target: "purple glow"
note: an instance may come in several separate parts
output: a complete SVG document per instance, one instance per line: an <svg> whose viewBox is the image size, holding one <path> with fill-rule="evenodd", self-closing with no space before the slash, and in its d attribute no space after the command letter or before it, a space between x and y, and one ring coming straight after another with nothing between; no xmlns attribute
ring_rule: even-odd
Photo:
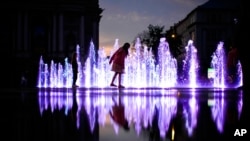
<svg viewBox="0 0 250 141"><path fill-rule="evenodd" d="M184 111L186 118L186 123L185 125L187 129L189 137L190 136L191 136L193 132L193 129L196 127L197 123L197 115L199 108L198 103L197 105L195 97L193 97L189 99L188 106Z"/></svg>
<svg viewBox="0 0 250 141"><path fill-rule="evenodd" d="M167 91L169 90L159 91L147 91L148 95L143 96L144 91L137 92L129 91L123 92L122 101L125 107L125 115L128 120L130 125L134 125L134 128L139 136L141 129L152 125L152 121L155 111L155 107L159 110L159 114L158 127L159 127L161 136L165 136L168 131L171 119L176 115L177 109L177 101L180 100L178 96L182 94L176 90ZM90 126L92 132L97 121L102 126L109 124L113 125L115 133L119 133L119 127L113 120L109 118L109 112L114 104L112 98L118 99L118 95L93 95L91 91L85 91L84 95L80 95L79 92L76 92L76 100L78 107L76 115L77 115L77 121L76 121L78 129L80 126L80 118L82 110L86 110L88 117ZM50 107L51 112L54 112L55 108L61 110L64 106L66 115L73 105L73 96L72 92L66 92L43 91L39 91L39 105L41 114ZM220 98L214 98L211 106L212 117L214 120L219 132L223 132L224 125L225 119L225 111L229 110L223 96L224 96L224 92L218 94L216 92L211 95ZM181 101L183 104L183 113L185 117L185 125L189 135L192 135L193 131L197 124L197 114L199 110L199 106L195 97L194 98L195 92L194 90L192 96L188 99L188 103ZM243 103L242 100L242 96L241 94L237 102L238 116L240 118ZM149 94L150 93L162 93L158 96L156 96ZM94 116L98 114L99 120ZM128 94L133 93L133 96Z"/></svg>
<svg viewBox="0 0 250 141"><path fill-rule="evenodd" d="M213 82L213 86L216 87L224 88L227 87L226 80L227 82L227 74L226 63L227 55L226 57L224 46L224 42L221 41L217 46L217 48L215 52L213 53L211 63L211 67L214 71L214 76L212 76ZM237 66L237 85L236 83L234 87L238 87L243 86L243 74L242 70L241 63L242 62L238 61Z"/></svg>
<svg viewBox="0 0 250 141"><path fill-rule="evenodd" d="M238 118L239 120L242 112L243 102L242 90L241 92L240 90L240 95L239 96L240 98L237 106L238 108L237 107L238 111Z"/></svg>
<svg viewBox="0 0 250 141"><path fill-rule="evenodd" d="M159 114L159 119L158 124L160 131L160 133L161 137L165 137L165 136L168 131L169 126L171 118L176 114L176 110L177 102L176 98L172 97L163 97L160 99Z"/></svg>
<svg viewBox="0 0 250 141"><path fill-rule="evenodd" d="M214 70L213 83L199 84L198 76L199 62L197 55L198 52L194 45L192 40L189 40L186 48L186 56L183 67L183 77L179 83L177 80L177 60L173 58L170 52L168 43L165 38L161 38L158 49L158 56L159 62L156 66L152 50L148 50L147 46L141 44L139 37L134 45L136 46L130 48L129 55L126 60L125 74L122 79L123 83L126 87L139 88L151 87L156 88L189 87L187 88L209 87L225 88L225 59L226 59L222 41L218 44L217 48L212 57L211 64L211 69ZM103 48L99 48L97 60L95 49L93 42L90 43L90 48L88 57L84 63L81 62L80 55L78 56L79 71L78 78L76 83L81 87L87 88L96 87L101 88L108 87L112 77L113 73L111 70L111 66ZM63 64L56 64L53 60L48 64L44 63L42 56L39 62L38 85L39 88L60 88L64 87L68 88L71 87L72 79L71 65L66 57ZM239 84L236 84L236 87L243 86L241 64L239 61L238 68ZM111 56L120 46L118 40L116 38L113 50L111 50ZM76 45L76 51L80 54L80 46Z"/></svg>
<svg viewBox="0 0 250 141"><path fill-rule="evenodd" d="M242 66L240 60L239 60L237 64L237 70L238 82L240 82L236 85L240 86L243 86L243 75Z"/></svg>
<svg viewBox="0 0 250 141"><path fill-rule="evenodd" d="M213 77L213 86L225 87L226 79L226 58L224 48L224 44L223 42L219 42L219 43L216 50L212 56L211 67L216 71L214 71L215 73Z"/></svg>
<svg viewBox="0 0 250 141"><path fill-rule="evenodd" d="M46 110L50 107L51 112L54 112L55 109L63 109L61 108L65 107L65 113L67 116L68 110L69 109L71 109L73 104L72 97L71 95L67 93L65 95L61 95L63 94L59 92L49 92L45 91L43 92L39 91L39 101L40 113L42 114L44 110Z"/></svg>
<svg viewBox="0 0 250 141"><path fill-rule="evenodd" d="M220 99L220 98L216 99L215 100L215 104L216 105L212 106L211 111L212 109L212 115L215 122L217 126L218 131L221 133L223 132L224 123L225 119L225 109L226 105L223 98Z"/></svg>
<svg viewBox="0 0 250 141"><path fill-rule="evenodd" d="M183 79L187 79L183 81L188 81L187 84L189 87L193 88L197 87L197 76L199 65L198 66L197 50L193 44L193 42L194 41L190 40L189 39L188 44L185 48L186 50L186 57L184 61L183 72L184 70L184 75L188 76Z"/></svg>

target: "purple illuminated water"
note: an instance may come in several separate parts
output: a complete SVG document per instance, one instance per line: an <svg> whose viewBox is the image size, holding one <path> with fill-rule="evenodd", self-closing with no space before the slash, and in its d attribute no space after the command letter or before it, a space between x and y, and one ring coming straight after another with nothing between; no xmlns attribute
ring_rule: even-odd
<svg viewBox="0 0 250 141"><path fill-rule="evenodd" d="M184 78L185 80L183 81L187 81L188 88L189 87L193 88L197 87L198 83L197 85L197 77L199 65L198 62L197 53L198 53L196 48L193 44L193 42L194 41L190 40L189 39L188 44L185 48L186 50L186 56L184 62L183 71L185 76Z"/></svg>
<svg viewBox="0 0 250 141"><path fill-rule="evenodd" d="M211 68L209 68L210 74L208 77L209 81L206 85L200 84L198 79L199 61L197 57L198 52L194 45L192 40L189 40L187 46L185 47L186 51L186 57L184 61L182 82L178 82L177 69L177 60L170 54L169 45L165 38L161 38L158 49L158 64L155 63L155 59L153 55L152 50L148 50L147 46L141 44L139 37L134 45L129 51L129 55L126 59L125 75L123 75L122 82L126 87L135 88L161 88L184 87L192 88L205 87L211 87L222 88L226 87L226 71L225 62L226 56L224 51L223 42L219 43L216 50L213 55L211 61ZM98 58L95 57L96 53L94 44L91 41L89 55L85 63L80 62L80 56L78 56L79 71L77 83L80 87L91 88L91 87L102 88L109 87L113 72L111 71L111 66L103 47L98 50ZM66 57L63 64L56 63L52 60L49 64L44 62L42 56L41 56L39 64L38 85L39 88L60 88L64 87L69 88L72 84L72 73L70 61ZM242 79L241 62L238 63L239 80L235 87L242 86ZM111 55L120 47L118 38L116 39L112 50L111 51ZM79 54L80 48L78 44L76 50Z"/></svg>
<svg viewBox="0 0 250 141"><path fill-rule="evenodd" d="M227 69L224 68L227 68L226 64L227 56L225 52L224 46L224 42L219 42L215 51L212 56L211 65L212 72L212 76L211 77L213 81L212 82L212 86L216 87L220 87L223 88L227 87ZM241 63L242 62L238 61L237 66L237 82L236 86L242 86L243 84L243 76L242 72Z"/></svg>
<svg viewBox="0 0 250 141"><path fill-rule="evenodd" d="M224 87L226 82L225 83L226 77L226 72L224 68L226 67L226 58L224 48L224 44L223 42L219 42L218 46L216 50L213 54L212 57L211 66L214 70L213 83L214 86L219 86Z"/></svg>
<svg viewBox="0 0 250 141"><path fill-rule="evenodd" d="M143 96L143 89L137 92L139 93L129 91L122 94L121 100L125 108L125 115L129 122L131 128L134 128L138 135L149 126L152 126L154 117L157 112L158 116L158 120L157 121L161 136L164 137L171 128L169 128L171 120L177 115L178 110L183 116L185 128L189 136L193 136L193 131L197 126L198 117L197 116L202 109L199 104L201 101L196 97L192 96L188 98L183 99L177 96L182 93L176 90L171 90L147 91L147 95ZM120 129L118 125L109 117L109 112L114 104L113 98L118 101L118 94L112 95L102 94L100 91L98 95L93 94L92 91L85 91L84 93L79 91L73 96L72 91L66 92L40 91L39 94L39 104L41 116L47 110L51 110L52 114L56 109L63 110L66 116L71 109L72 109L74 101L73 100L74 98L77 105L76 116L77 114L76 125L79 129L80 125L81 116L84 116L84 112L86 112L90 125L90 129L93 131L96 123L103 127L109 124L113 126L115 132L118 134ZM210 110L211 110L212 118L219 132L223 133L226 117L230 116L232 109L228 105L232 105L231 101L224 97L224 92L219 93L215 92L210 92L210 98L206 100ZM243 105L241 93L238 100L236 100L234 105L237 112L238 119L240 118ZM154 93L159 93L163 96L155 96ZM197 95L195 90L192 95ZM178 109L179 105L183 110ZM133 93L133 95L129 94Z"/></svg>

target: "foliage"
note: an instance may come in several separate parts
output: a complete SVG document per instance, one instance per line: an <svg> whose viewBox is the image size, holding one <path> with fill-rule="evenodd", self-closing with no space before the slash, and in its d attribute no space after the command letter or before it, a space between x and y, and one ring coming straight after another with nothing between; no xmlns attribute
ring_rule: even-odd
<svg viewBox="0 0 250 141"><path fill-rule="evenodd" d="M148 48L152 48L153 53L156 58L157 59L157 49L159 45L160 39L162 37L164 37L163 30L164 30L164 26L155 25L155 26L150 24L148 27L148 29L144 31L143 32L138 34L137 38L140 38L142 44L146 45ZM135 38L134 42L134 44L136 40ZM157 61L156 59L156 63Z"/></svg>
<svg viewBox="0 0 250 141"><path fill-rule="evenodd" d="M178 56L183 54L185 51L185 49L182 43L182 36L175 33L174 32L170 33L167 32L166 34L166 38L169 44L171 54L172 54L174 58L178 58Z"/></svg>

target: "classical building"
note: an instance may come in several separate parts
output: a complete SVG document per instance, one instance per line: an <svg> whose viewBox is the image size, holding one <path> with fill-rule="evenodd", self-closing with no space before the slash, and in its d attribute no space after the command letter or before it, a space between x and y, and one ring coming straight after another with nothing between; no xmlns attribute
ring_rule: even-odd
<svg viewBox="0 0 250 141"><path fill-rule="evenodd" d="M60 62L64 61L64 58L71 56L72 52L76 50L76 44L80 45L80 51L82 59L86 58L91 40L97 49L99 46L99 24L101 17L102 10L99 6L99 0L37 0L33 1L29 0L9 0L7 1L0 2L1 13L0 14L1 18L0 27L0 37L1 53L5 55L1 57L1 59L5 58L17 61L12 63L15 65L14 69L18 69L21 70L25 63L30 68L34 62L34 64L38 64L40 56L43 56L44 60L47 61L54 60ZM33 65L32 69L36 69L37 65Z"/></svg>
<svg viewBox="0 0 250 141"><path fill-rule="evenodd" d="M182 20L174 25L168 32L173 32L178 35L182 36L182 41L183 47L187 45L189 39L193 40L194 44L198 51L199 63L201 67L201 73L206 76L207 72L207 68L210 67L211 58L212 54L216 49L220 41L223 41L227 51L229 48L229 46L233 45L236 41L239 12L240 3L236 0L209 0L209 1L199 6L194 9Z"/></svg>
<svg viewBox="0 0 250 141"><path fill-rule="evenodd" d="M68 57L70 52L71 54L78 43L83 50L83 53L87 52L91 39L97 48L99 44L99 24L101 17L102 10L99 6L99 0L38 0L34 1L24 0L16 1L18 0L10 0L7 2L1 2L0 8L6 12L1 12L1 31L0 33L2 49L12 57L30 58L30 57L43 55L52 58Z"/></svg>

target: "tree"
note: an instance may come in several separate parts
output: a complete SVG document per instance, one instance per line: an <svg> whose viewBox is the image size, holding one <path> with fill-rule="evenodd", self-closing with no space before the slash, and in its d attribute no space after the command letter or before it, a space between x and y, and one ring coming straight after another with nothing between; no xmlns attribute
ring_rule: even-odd
<svg viewBox="0 0 250 141"><path fill-rule="evenodd" d="M185 52L185 49L182 43L182 36L177 34L172 30L168 31L166 33L166 38L169 44L171 54L172 54L174 58L178 58L177 57Z"/></svg>
<svg viewBox="0 0 250 141"><path fill-rule="evenodd" d="M140 38L142 44L145 44L147 47L152 48L153 53L156 59L156 63L158 63L158 48L161 36L162 38L163 36L163 34L164 26L155 25L157 26L155 26L150 24L148 27L148 29L144 31L143 32L138 34L137 38ZM134 42L134 44L136 40L135 38Z"/></svg>
<svg viewBox="0 0 250 141"><path fill-rule="evenodd" d="M183 65L183 60L185 59L186 55L186 53L185 46L183 46L182 41L182 36L176 33L175 27L171 27L170 30L166 31L166 35L165 36L169 44L170 51L174 58L176 58L177 62L177 69L178 77L182 76Z"/></svg>

